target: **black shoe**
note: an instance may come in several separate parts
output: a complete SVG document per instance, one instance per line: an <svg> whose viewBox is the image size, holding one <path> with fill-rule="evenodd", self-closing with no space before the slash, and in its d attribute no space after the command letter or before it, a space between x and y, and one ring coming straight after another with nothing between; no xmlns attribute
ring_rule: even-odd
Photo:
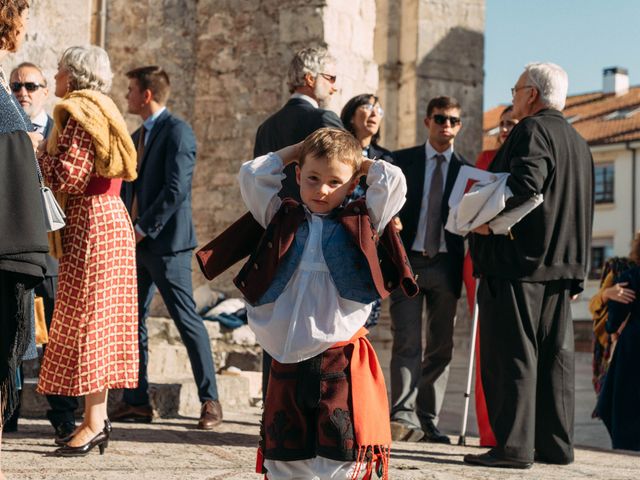
<svg viewBox="0 0 640 480"><path fill-rule="evenodd" d="M404 422L395 420L390 421L391 429L392 441L419 442L424 436L423 431Z"/></svg>
<svg viewBox="0 0 640 480"><path fill-rule="evenodd" d="M534 461L537 463L541 463L557 465L568 465L574 462L573 458L569 459L565 458L559 459L553 459L547 458L541 455L536 451L534 454Z"/></svg>
<svg viewBox="0 0 640 480"><path fill-rule="evenodd" d="M14 414L10 419L6 421L2 427L1 431L4 433L14 433L18 431L18 416Z"/></svg>
<svg viewBox="0 0 640 480"><path fill-rule="evenodd" d="M67 421L61 423L55 427L55 432L54 441L56 445L62 446L66 444L72 437L76 427L74 422Z"/></svg>
<svg viewBox="0 0 640 480"><path fill-rule="evenodd" d="M487 467L500 468L527 469L531 468L533 462L525 462L511 459L501 458L495 455L490 451L483 454L468 454L464 456L464 462L468 464Z"/></svg>
<svg viewBox="0 0 640 480"><path fill-rule="evenodd" d="M450 444L451 442L448 436L441 433L433 422L433 421L429 419L422 422L422 429L424 433L423 442Z"/></svg>
<svg viewBox="0 0 640 480"><path fill-rule="evenodd" d="M109 421L105 419L105 428L101 431L87 443L83 445L75 447L65 445L55 450L53 455L64 457L79 457L86 456L91 450L97 446L99 449L100 455L103 455L108 445L111 431L111 425Z"/></svg>

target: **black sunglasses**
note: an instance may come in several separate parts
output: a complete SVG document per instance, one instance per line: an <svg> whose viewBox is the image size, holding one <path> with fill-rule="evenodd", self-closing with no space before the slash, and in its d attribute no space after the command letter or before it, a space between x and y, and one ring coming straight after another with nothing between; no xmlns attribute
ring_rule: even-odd
<svg viewBox="0 0 640 480"><path fill-rule="evenodd" d="M461 119L460 117L441 115L443 114L436 114L432 116L432 117L436 124L440 125L444 125L448 119L449 123L453 128L461 123Z"/></svg>
<svg viewBox="0 0 640 480"><path fill-rule="evenodd" d="M17 82L12 82L10 85L12 91L16 93L20 91L23 86L28 92L33 92L40 88L44 87L45 86L34 82L23 82L25 83Z"/></svg>

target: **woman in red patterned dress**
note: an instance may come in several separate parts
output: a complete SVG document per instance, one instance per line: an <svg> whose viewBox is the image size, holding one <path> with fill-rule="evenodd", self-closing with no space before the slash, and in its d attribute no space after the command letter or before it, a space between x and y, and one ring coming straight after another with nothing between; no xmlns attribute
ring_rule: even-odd
<svg viewBox="0 0 640 480"><path fill-rule="evenodd" d="M102 454L107 444L111 429L106 410L108 389L117 388L135 388L138 381L137 293L134 232L127 212L119 196L122 180L130 181L136 178L136 153L122 116L112 100L104 94L110 89L112 76L108 56L102 48L92 47L70 47L65 51L57 67L55 95L63 99L54 109L55 125L47 146L40 147L39 158L45 180L63 205L67 218L60 237L52 245L53 253L60 257L59 272L59 285L48 344L41 369L38 387L39 393L85 397L84 421L55 453L62 456L82 456L98 445Z"/></svg>

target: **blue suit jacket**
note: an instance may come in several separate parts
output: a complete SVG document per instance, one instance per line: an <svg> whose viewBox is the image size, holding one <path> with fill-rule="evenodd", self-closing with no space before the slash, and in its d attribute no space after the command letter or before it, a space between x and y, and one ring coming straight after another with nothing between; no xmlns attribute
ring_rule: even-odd
<svg viewBox="0 0 640 480"><path fill-rule="evenodd" d="M149 133L138 177L134 182L124 182L121 193L123 201L130 213L134 190L138 201L138 218L136 224L147 235L140 243L138 248L145 248L155 254L161 255L183 251L195 248L197 243L192 217L192 177L195 164L196 144L194 133L188 124L165 110L158 118L153 128ZM132 134L133 143L137 146L140 133L140 128Z"/></svg>

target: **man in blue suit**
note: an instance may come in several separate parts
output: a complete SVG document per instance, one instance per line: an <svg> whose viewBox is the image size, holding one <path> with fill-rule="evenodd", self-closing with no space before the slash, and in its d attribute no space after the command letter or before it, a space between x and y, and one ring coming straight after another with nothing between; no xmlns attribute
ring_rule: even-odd
<svg viewBox="0 0 640 480"><path fill-rule="evenodd" d="M191 264L192 251L197 245L192 216L192 177L195 164L196 142L192 129L187 123L171 114L165 106L170 94L170 82L167 73L159 66L147 66L128 71L129 85L127 96L129 113L140 115L144 123L132 136L138 151L138 178L133 182L123 184L122 196L133 220L137 242L137 264L139 308L140 375L138 388L125 391L122 404L112 416L113 420L151 421L152 411L149 401L147 368L148 358L148 335L145 322L153 296L157 287L187 349L202 406L198 429L210 430L222 422L222 411L218 398L214 364L208 335L202 319L197 313L192 291Z"/></svg>

